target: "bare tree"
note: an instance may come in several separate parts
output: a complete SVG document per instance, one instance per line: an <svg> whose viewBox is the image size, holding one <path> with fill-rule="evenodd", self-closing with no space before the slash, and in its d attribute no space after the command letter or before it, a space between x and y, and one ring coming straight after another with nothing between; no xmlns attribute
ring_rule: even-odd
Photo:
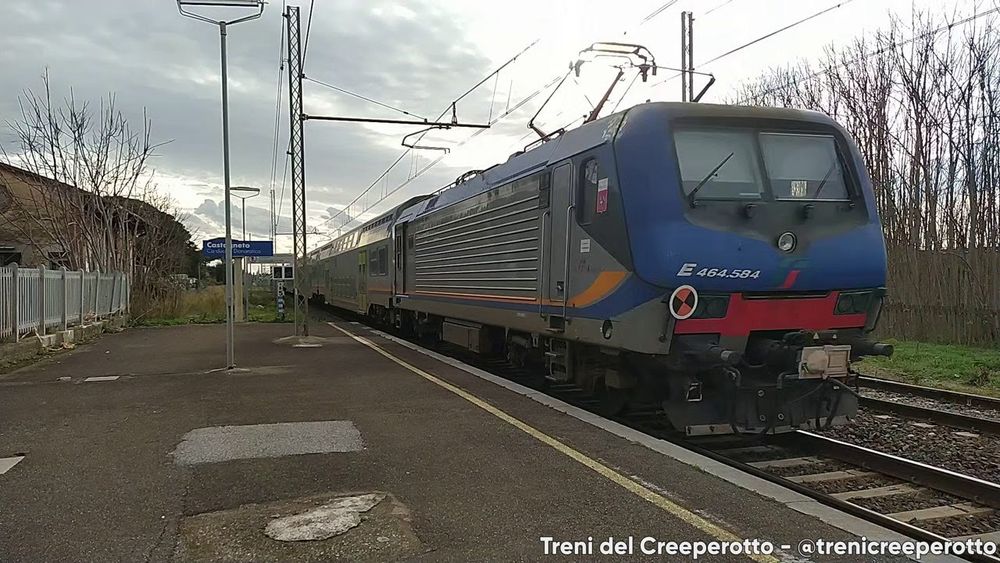
<svg viewBox="0 0 1000 563"><path fill-rule="evenodd" d="M33 184L23 197L12 202L18 207L18 229L38 248L55 247L61 250L61 262L68 268L125 272L132 282L133 296L146 300L154 299L167 274L188 269L183 263L190 248L190 234L168 211L173 211L169 201L156 192L150 161L159 145L151 141L151 123L144 110L140 128L134 128L117 106L115 96L110 94L96 105L77 101L73 94L61 102L54 101L48 74L43 75L43 91L39 94L28 90L19 98L20 118L6 122L15 140L16 151L4 152L3 156L7 163L33 173L20 178Z"/></svg>

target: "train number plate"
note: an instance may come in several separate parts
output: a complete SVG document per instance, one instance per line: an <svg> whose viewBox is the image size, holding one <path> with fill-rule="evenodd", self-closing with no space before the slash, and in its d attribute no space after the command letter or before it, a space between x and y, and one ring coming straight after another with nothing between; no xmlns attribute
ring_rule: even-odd
<svg viewBox="0 0 1000 563"><path fill-rule="evenodd" d="M678 271L676 277L690 277L694 276L701 277L713 277L737 279L757 279L761 274L760 270L756 270L736 268L699 267L698 263L684 263Z"/></svg>

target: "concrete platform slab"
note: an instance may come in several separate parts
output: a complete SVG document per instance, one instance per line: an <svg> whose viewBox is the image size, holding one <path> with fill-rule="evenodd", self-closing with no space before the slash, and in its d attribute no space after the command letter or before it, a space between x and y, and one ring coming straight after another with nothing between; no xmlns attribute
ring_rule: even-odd
<svg viewBox="0 0 1000 563"><path fill-rule="evenodd" d="M362 437L351 421L320 421L230 426L223 426L195 429L185 434L183 440L173 452L175 462L182 466L245 459L321 453L348 452L360 451L363 447Z"/></svg>
<svg viewBox="0 0 1000 563"><path fill-rule="evenodd" d="M0 561L126 560L130 561L223 560L229 552L238 560L329 560L402 559L445 561L542 559L544 536L560 541L653 538L660 541L769 541L777 547L774 556L755 556L756 561L803 560L794 550L801 538L848 540L856 535L822 521L829 518L799 495L762 485L758 493L725 481L726 470L712 465L696 466L670 445L588 414L573 413L554 399L523 394L349 324L344 329L365 334L375 348L352 338L318 348L297 348L274 341L288 335L289 325L251 324L238 326L236 351L241 373L213 372L225 357L224 326L191 326L129 331L116 334L0 380L1 444L27 457L0 480ZM197 429L351 421L366 445L360 451L254 457L178 466L172 454ZM307 548L300 553L262 533L268 523L260 516L297 514L341 494L386 491L407 515L384 515L384 528L398 535L374 532L352 546ZM57 379L114 376L130 376L108 385L66 385ZM316 326L313 335L327 340L346 336L337 328ZM379 552L379 536L389 537L392 548ZM267 449L284 438L263 436ZM746 561L745 555L712 559ZM638 553L616 557L635 561Z"/></svg>

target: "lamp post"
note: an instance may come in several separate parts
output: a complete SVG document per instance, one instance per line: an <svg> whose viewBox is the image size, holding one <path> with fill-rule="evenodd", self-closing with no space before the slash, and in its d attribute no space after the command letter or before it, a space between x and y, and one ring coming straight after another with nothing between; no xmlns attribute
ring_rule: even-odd
<svg viewBox="0 0 1000 563"><path fill-rule="evenodd" d="M260 189L252 187L235 186L230 188L232 195L241 199L242 218L241 222L243 230L242 240L247 242L246 215L246 206L245 201L260 194ZM249 299L249 293L247 289L246 278L246 269L241 258L241 273L243 276L243 282L242 286L243 290L244 313L248 319Z"/></svg>
<svg viewBox="0 0 1000 563"><path fill-rule="evenodd" d="M260 194L260 188L236 186L229 188L233 195L241 199L242 217L243 233L242 235L245 242L247 234L245 219L245 201ZM242 194L250 194L248 195L240 195Z"/></svg>
<svg viewBox="0 0 1000 563"><path fill-rule="evenodd" d="M180 15L201 21L218 25L220 33L221 58L222 114L225 204L225 221L226 225L225 250L227 321L227 369L235 368L234 345L233 259L232 250L229 146L227 67L226 42L227 26L259 18L264 10L264 0L176 0ZM193 7L253 8L256 12L231 20L216 19L186 10Z"/></svg>

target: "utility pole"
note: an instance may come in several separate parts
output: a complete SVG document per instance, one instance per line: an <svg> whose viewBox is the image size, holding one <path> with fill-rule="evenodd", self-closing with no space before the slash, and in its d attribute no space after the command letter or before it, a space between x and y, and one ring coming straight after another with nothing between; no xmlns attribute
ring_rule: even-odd
<svg viewBox="0 0 1000 563"><path fill-rule="evenodd" d="M687 28L687 12L683 11L680 15L681 21L681 45L680 49L681 61L681 73L682 85L681 83L682 94L681 101L684 102L688 101L687 96L688 90L687 81L688 83L687 60L687 43L688 39Z"/></svg>
<svg viewBox="0 0 1000 563"><path fill-rule="evenodd" d="M372 123L414 125L434 129L469 128L487 129L490 124L459 123L456 113L455 102L452 103L452 121L430 121L426 119L391 119L339 116L310 115L303 112L302 95L302 83L304 78L299 7L287 6L284 16L286 20L287 54L289 89L290 126L289 147L291 174L293 245L295 335L308 336L308 307L309 275L308 252L306 242L307 227L303 124L307 120L358 123Z"/></svg>
<svg viewBox="0 0 1000 563"><path fill-rule="evenodd" d="M308 310L306 268L307 270L305 177L302 96L302 62L299 8L295 6L287 6L284 16L286 19L289 89L290 127L290 149L293 239L293 262L294 284L293 315L295 327L294 335L308 336Z"/></svg>
<svg viewBox="0 0 1000 563"><path fill-rule="evenodd" d="M687 23L687 66L689 77L687 82L688 88L687 101L693 101L695 100L693 83L694 81L694 72L695 70L693 60L693 12L686 12L688 18Z"/></svg>
<svg viewBox="0 0 1000 563"><path fill-rule="evenodd" d="M269 231L270 239L273 243L275 239L275 235L277 230L276 220L275 201L275 191L272 185L270 192L270 216Z"/></svg>
<svg viewBox="0 0 1000 563"><path fill-rule="evenodd" d="M681 67L682 89L682 101L695 101L694 90L693 37L693 13L685 11L681 13Z"/></svg>

